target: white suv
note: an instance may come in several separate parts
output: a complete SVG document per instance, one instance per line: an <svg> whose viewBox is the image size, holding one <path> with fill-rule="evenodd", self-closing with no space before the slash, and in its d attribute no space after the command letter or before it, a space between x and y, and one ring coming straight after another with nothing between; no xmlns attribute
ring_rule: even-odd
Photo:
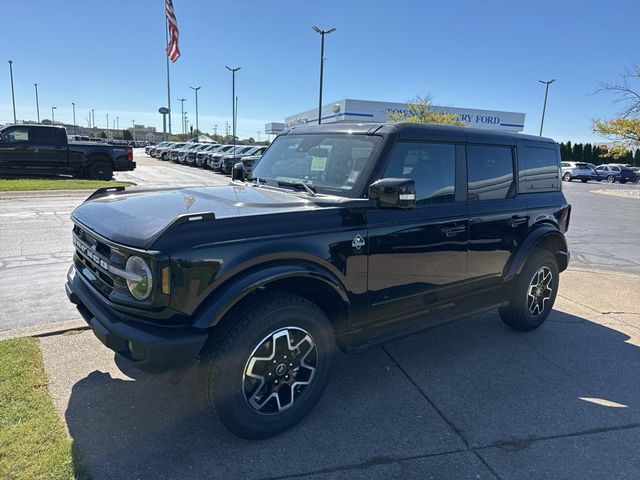
<svg viewBox="0 0 640 480"><path fill-rule="evenodd" d="M595 177L594 166L585 162L561 161L562 179L565 181L570 181L574 179L578 179L585 183Z"/></svg>

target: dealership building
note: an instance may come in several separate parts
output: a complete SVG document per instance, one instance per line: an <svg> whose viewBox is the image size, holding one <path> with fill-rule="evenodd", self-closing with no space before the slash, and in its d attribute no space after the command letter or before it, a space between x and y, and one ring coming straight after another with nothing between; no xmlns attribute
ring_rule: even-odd
<svg viewBox="0 0 640 480"><path fill-rule="evenodd" d="M322 106L322 123L345 123L386 122L389 113L408 113L408 103L401 103L361 100L342 99ZM433 110L440 113L455 114L458 120L471 127L502 130L514 132L522 131L524 127L525 113L438 106L432 106ZM317 108L286 117L284 123L274 122L265 125L265 134L277 134L286 128L310 123L314 124L318 122L318 109Z"/></svg>

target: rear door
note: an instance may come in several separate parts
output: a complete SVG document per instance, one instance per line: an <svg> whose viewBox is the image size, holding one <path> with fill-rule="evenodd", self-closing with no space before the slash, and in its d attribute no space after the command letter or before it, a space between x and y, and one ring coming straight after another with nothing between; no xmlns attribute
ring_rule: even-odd
<svg viewBox="0 0 640 480"><path fill-rule="evenodd" d="M33 170L34 166L34 156L31 143L31 129L34 127L24 126L14 126L6 128L2 131L0 145L0 170L19 173L20 172Z"/></svg>
<svg viewBox="0 0 640 480"><path fill-rule="evenodd" d="M467 147L468 198L467 205L470 223L468 260L467 265L469 278L479 288L500 283L504 268L517 242L527 231L529 220L527 207L523 199L516 195L515 158L515 145L501 145L471 144Z"/></svg>
<svg viewBox="0 0 640 480"><path fill-rule="evenodd" d="M67 169L68 164L66 135L65 130L61 128L35 127L31 127L33 139L34 162L37 169L43 172L56 172Z"/></svg>
<svg viewBox="0 0 640 480"><path fill-rule="evenodd" d="M416 207L412 209L372 209L366 213L369 232L368 286L371 309L366 322L390 322L412 318L422 313L432 305L446 300L453 285L466 279L466 262L469 227L465 203L458 190L460 166L464 169L464 146L460 144L410 141L397 144L384 174L384 178L412 178L416 184ZM436 318L429 315L423 322L435 322Z"/></svg>

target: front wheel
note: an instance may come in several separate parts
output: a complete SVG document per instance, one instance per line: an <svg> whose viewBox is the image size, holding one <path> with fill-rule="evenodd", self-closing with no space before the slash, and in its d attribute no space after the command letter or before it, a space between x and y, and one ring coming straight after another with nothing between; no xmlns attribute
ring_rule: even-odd
<svg viewBox="0 0 640 480"><path fill-rule="evenodd" d="M257 294L225 319L225 326L213 331L203 354L200 369L200 385L207 403L223 424L233 433L241 437L253 439L269 437L291 428L303 419L314 407L323 393L329 378L335 349L331 327L325 315L316 305L297 295L281 292Z"/></svg>
<svg viewBox="0 0 640 480"><path fill-rule="evenodd" d="M615 183L615 177L616 176L610 175L606 177L606 181L609 183Z"/></svg>
<svg viewBox="0 0 640 480"><path fill-rule="evenodd" d="M514 281L508 305L500 309L500 315L503 321L513 329L521 331L527 331L535 329L542 325L549 315L553 307L559 286L559 273L557 261L553 254L547 250L535 250L527 260L521 272Z"/></svg>
<svg viewBox="0 0 640 480"><path fill-rule="evenodd" d="M588 179L583 179L585 178L581 179L582 184L583 183L587 183L588 181Z"/></svg>
<svg viewBox="0 0 640 480"><path fill-rule="evenodd" d="M571 174L568 172L563 175L563 180L569 182L571 181Z"/></svg>

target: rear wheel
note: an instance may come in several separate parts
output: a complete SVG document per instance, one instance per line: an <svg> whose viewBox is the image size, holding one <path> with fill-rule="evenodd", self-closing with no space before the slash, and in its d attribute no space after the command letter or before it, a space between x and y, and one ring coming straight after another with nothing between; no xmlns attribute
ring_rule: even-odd
<svg viewBox="0 0 640 480"><path fill-rule="evenodd" d="M627 182L627 180L620 180L618 181L622 184L626 184Z"/></svg>
<svg viewBox="0 0 640 480"><path fill-rule="evenodd" d="M568 172L566 172L563 176L563 180L569 182L571 181L571 174Z"/></svg>
<svg viewBox="0 0 640 480"><path fill-rule="evenodd" d="M609 175L606 177L606 181L609 183L615 183L615 176L611 175Z"/></svg>
<svg viewBox="0 0 640 480"><path fill-rule="evenodd" d="M88 167L87 171L89 178L99 180L103 180L107 181L112 179L113 173L112 167L108 162L104 161L94 161Z"/></svg>
<svg viewBox="0 0 640 480"><path fill-rule="evenodd" d="M535 250L525 264L521 272L514 281L509 304L500 310L500 316L505 323L516 330L527 331L537 328L544 323L553 308L559 284L559 273L557 261L553 254L547 250Z"/></svg>
<svg viewBox="0 0 640 480"><path fill-rule="evenodd" d="M588 181L588 179L583 179L585 178L581 179L582 183L587 183Z"/></svg>
<svg viewBox="0 0 640 480"><path fill-rule="evenodd" d="M200 369L200 385L207 403L223 424L233 433L244 438L265 438L287 430L302 420L313 408L319 400L329 379L335 347L331 327L325 315L316 305L294 294L276 292L256 295L224 321L227 326L214 331L204 351Z"/></svg>

